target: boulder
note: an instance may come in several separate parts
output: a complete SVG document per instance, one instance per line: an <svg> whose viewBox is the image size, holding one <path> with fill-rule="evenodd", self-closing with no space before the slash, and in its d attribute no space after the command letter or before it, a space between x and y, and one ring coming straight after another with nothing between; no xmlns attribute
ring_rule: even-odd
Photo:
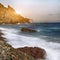
<svg viewBox="0 0 60 60"><path fill-rule="evenodd" d="M38 31L26 28L22 28L21 31L24 32L36 32Z"/></svg>
<svg viewBox="0 0 60 60"><path fill-rule="evenodd" d="M36 47L25 47L23 48L18 48L18 51L21 51L35 58L36 59L45 59L46 55L46 51L44 49Z"/></svg>

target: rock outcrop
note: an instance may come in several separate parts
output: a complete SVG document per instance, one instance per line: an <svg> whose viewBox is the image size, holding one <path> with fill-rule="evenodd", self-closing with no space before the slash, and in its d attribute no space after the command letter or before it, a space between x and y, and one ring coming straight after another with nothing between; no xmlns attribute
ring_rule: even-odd
<svg viewBox="0 0 60 60"><path fill-rule="evenodd" d="M35 58L29 55L28 55L25 53L21 51L17 51L19 50L13 48L13 47L6 43L6 42L2 36L1 35L4 34L0 32L0 56L0 60L35 60Z"/></svg>
<svg viewBox="0 0 60 60"><path fill-rule="evenodd" d="M10 24L23 23L30 23L30 20L29 19L22 16L16 13L16 12L9 4L8 7L3 7L5 6L0 3L0 24L5 23L6 24Z"/></svg>
<svg viewBox="0 0 60 60"><path fill-rule="evenodd" d="M46 55L46 51L44 49L36 47L25 47L23 48L19 48L18 51L21 51L35 58L36 59L45 59Z"/></svg>
<svg viewBox="0 0 60 60"><path fill-rule="evenodd" d="M21 31L24 32L28 32L33 33L31 32L36 32L38 31L26 28L22 28Z"/></svg>
<svg viewBox="0 0 60 60"><path fill-rule="evenodd" d="M46 56L46 51L44 49L36 47L28 47L20 48L16 49L14 48L10 45L6 43L5 38L2 37L3 34L0 30L0 60L42 60L40 59L44 60Z"/></svg>

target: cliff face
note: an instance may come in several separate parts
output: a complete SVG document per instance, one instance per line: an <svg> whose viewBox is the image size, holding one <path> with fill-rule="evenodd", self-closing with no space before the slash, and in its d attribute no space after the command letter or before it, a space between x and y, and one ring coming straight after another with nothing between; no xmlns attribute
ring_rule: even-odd
<svg viewBox="0 0 60 60"><path fill-rule="evenodd" d="M28 18L24 18L24 17L16 13L16 12L13 8L8 5L8 7L3 7L5 6L0 3L0 24L3 23L9 24L22 23L30 23L30 20Z"/></svg>

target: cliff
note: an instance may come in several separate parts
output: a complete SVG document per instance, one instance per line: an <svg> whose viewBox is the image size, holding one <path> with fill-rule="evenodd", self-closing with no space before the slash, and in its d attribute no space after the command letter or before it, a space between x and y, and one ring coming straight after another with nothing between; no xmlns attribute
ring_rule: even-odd
<svg viewBox="0 0 60 60"><path fill-rule="evenodd" d="M8 5L8 7L4 7L4 5L0 3L0 24L4 23L9 24L10 24L23 23L30 23L30 20L28 18L24 18L24 17L16 13L16 12L12 7Z"/></svg>

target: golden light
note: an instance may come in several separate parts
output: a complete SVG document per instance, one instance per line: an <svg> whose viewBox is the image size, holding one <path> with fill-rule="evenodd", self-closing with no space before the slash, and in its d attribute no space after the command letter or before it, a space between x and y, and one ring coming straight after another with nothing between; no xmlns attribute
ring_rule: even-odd
<svg viewBox="0 0 60 60"><path fill-rule="evenodd" d="M22 11L16 10L16 11L15 15L16 14L23 16L24 16L24 12Z"/></svg>
<svg viewBox="0 0 60 60"><path fill-rule="evenodd" d="M22 14L22 12L18 11L15 12L18 14Z"/></svg>

